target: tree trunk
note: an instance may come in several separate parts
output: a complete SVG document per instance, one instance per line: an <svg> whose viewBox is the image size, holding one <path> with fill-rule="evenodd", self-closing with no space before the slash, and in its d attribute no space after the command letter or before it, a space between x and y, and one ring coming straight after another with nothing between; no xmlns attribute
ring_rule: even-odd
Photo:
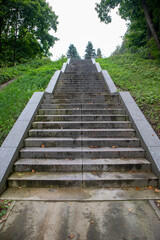
<svg viewBox="0 0 160 240"><path fill-rule="evenodd" d="M144 13L145 15L146 21L152 34L154 40L160 52L160 43L157 32L156 32L152 23L152 22L149 11L148 10L147 3L146 5L146 0L141 0L143 11L144 9Z"/></svg>
<svg viewBox="0 0 160 240"><path fill-rule="evenodd" d="M0 22L0 55L2 52L2 34L1 21Z"/></svg>
<svg viewBox="0 0 160 240"><path fill-rule="evenodd" d="M147 27L146 25L147 29L148 42L147 47L148 45L148 57L149 59L153 59L153 57L150 51L150 46L149 41L151 40L152 36L152 34L149 27L147 23L146 22Z"/></svg>
<svg viewBox="0 0 160 240"><path fill-rule="evenodd" d="M16 16L17 18L17 19L15 27L15 31L14 44L14 48L13 61L14 67L16 64L16 52L17 44L17 40L18 26L18 12Z"/></svg>

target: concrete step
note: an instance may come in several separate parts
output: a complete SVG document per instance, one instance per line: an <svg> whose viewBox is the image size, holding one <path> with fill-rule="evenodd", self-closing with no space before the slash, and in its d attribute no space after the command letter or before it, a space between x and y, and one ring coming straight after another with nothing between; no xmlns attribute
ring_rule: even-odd
<svg viewBox="0 0 160 240"><path fill-rule="evenodd" d="M73 94L75 90L78 92L83 92L85 91L90 92L94 91L95 93L100 92L98 91L104 92L104 91L106 87L102 85L98 87L97 87L93 85L82 86L78 86L77 84L73 86L70 83L70 87L66 87L65 85L61 86L54 91L56 92L60 92L62 91L67 93L68 92L73 92Z"/></svg>
<svg viewBox="0 0 160 240"><path fill-rule="evenodd" d="M86 202L92 204L92 202L102 202L106 204L106 200L110 205L110 201L114 201L111 203L121 202L123 205L123 201L129 201L130 201L132 205L133 200L144 200L151 200L149 199L160 200L160 194L155 191L156 186L151 188L143 187L138 187L138 192L137 189L132 187L104 188L95 187L91 188L84 188L86 187L81 188L77 187L78 188L39 188L41 189L33 188L9 187L0 197L3 201L4 199L8 200L12 199L14 201L42 201L46 202L50 201L55 202L63 202L67 205L67 202L80 202L85 203L84 206L86 206ZM128 202L127 203L126 209L132 209L132 207L128 207ZM103 206L101 209L104 210ZM113 211L115 212L114 206ZM117 237L119 233L118 231Z"/></svg>
<svg viewBox="0 0 160 240"><path fill-rule="evenodd" d="M45 147L83 147L95 146L102 147L114 147L112 146L121 147L128 147L126 146L135 147L139 147L140 143L138 138L88 138L82 137L77 139L73 138L66 138L68 137L60 138L42 138L38 137L40 138L29 138L25 139L25 147L41 147L42 145Z"/></svg>
<svg viewBox="0 0 160 240"><path fill-rule="evenodd" d="M103 81L104 84L104 79L102 75L98 73L94 73L88 74L87 73L81 74L66 73L65 75L65 73L61 75L59 79L59 82L68 81L80 81L89 82L97 80L98 81Z"/></svg>
<svg viewBox="0 0 160 240"><path fill-rule="evenodd" d="M31 147L27 147L20 150L20 158L46 158L53 159L51 158L58 159L64 159L69 158L73 159L88 158L96 158L94 159L103 158L122 158L120 157L129 158L144 158L145 156L145 150L139 147L134 148L128 147L119 148L119 147L115 148L109 147L92 148L88 147L78 147L74 148L70 147L62 147L46 148L40 147L42 148Z"/></svg>
<svg viewBox="0 0 160 240"><path fill-rule="evenodd" d="M39 187L82 187L82 173L74 172L70 173L62 172L64 173L52 172L33 172L35 173L29 172L14 172L8 179L8 183L9 187Z"/></svg>
<svg viewBox="0 0 160 240"><path fill-rule="evenodd" d="M88 104L90 103L83 104L79 103L63 104L51 104L47 103L49 104L41 104L40 109L88 109L107 108L105 109L109 108L113 108L111 109L117 108L121 108L121 104L119 103L114 104L98 103L94 103L94 104L92 103Z"/></svg>
<svg viewBox="0 0 160 240"><path fill-rule="evenodd" d="M128 120L128 116L126 115L90 115L86 114L88 115L37 115L36 117L36 121L126 121Z"/></svg>
<svg viewBox="0 0 160 240"><path fill-rule="evenodd" d="M135 130L133 129L31 129L29 132L29 136L32 137L68 137L77 138L81 136L86 137L95 137L99 138L104 137L102 138L111 137L135 137Z"/></svg>
<svg viewBox="0 0 160 240"><path fill-rule="evenodd" d="M105 91L106 92L96 93L86 93L88 94L84 93L85 94L81 93L75 93L77 94L73 93L72 95L67 93L62 95L63 94L57 93L58 94L54 93L54 95L52 94L46 94L45 92L45 99L51 99L60 98L64 98L62 97L66 98L66 95L69 99L70 98L76 97L80 99L80 97L84 97L82 98L86 97L90 99L93 97L93 98L98 97L103 97L106 99L104 100L110 99L115 100L113 99L118 99L119 101L119 96L117 95L111 95Z"/></svg>
<svg viewBox="0 0 160 240"><path fill-rule="evenodd" d="M76 115L83 114L105 114L103 115L118 114L116 115L120 114L122 115L126 114L126 111L123 109L39 109L38 112L39 115L57 115L55 114L60 115L62 114L63 115L67 114L72 115L72 114L74 115L78 114Z"/></svg>
<svg viewBox="0 0 160 240"><path fill-rule="evenodd" d="M96 67L92 68L94 67L89 66L85 65L87 66L76 66L78 67L73 66L75 67L67 66L67 68L65 72L68 73L78 73L79 74L87 72L86 73L92 72L91 73L93 74L97 72Z"/></svg>
<svg viewBox="0 0 160 240"><path fill-rule="evenodd" d="M109 187L113 188L118 187L139 187L156 186L158 181L156 176L154 174L150 173L142 172L128 173L122 172L124 173L118 172L104 172L95 174L88 172L87 174L87 172L83 174L83 187Z"/></svg>
<svg viewBox="0 0 160 240"><path fill-rule="evenodd" d="M104 103L109 104L120 103L118 99L117 100L109 99L106 100L105 97L101 96L103 97L92 97L90 98L86 97L88 98L82 97L80 96L79 98L75 96L75 97L71 95L72 96L68 97L64 95L65 96L59 97L57 99L57 95L54 99L43 99L43 103L56 104L64 104L69 103L67 104L74 103L80 103L78 102L84 103L88 103L92 104L97 103Z"/></svg>
<svg viewBox="0 0 160 240"><path fill-rule="evenodd" d="M35 122L32 124L32 128L37 129L78 129L82 128L84 129L93 128L97 129L112 128L125 128L131 128L131 122L129 121L90 121L92 122L86 121L51 121L53 122L49 121L51 122Z"/></svg>
<svg viewBox="0 0 160 240"><path fill-rule="evenodd" d="M95 79L96 77L96 79L100 79L104 81L103 78L102 74L101 73L97 73L98 72L94 73L90 73L86 74L88 73L83 73L79 74L75 73L74 74L72 73L68 74L70 73L65 73L61 74L60 79L59 77L61 83L62 80L82 80L84 79L89 81L89 80L91 81Z"/></svg>
<svg viewBox="0 0 160 240"><path fill-rule="evenodd" d="M95 93L104 92L105 88L105 86L101 86L98 88L97 88L93 86L88 86L84 87L86 86L83 87L75 85L76 86L70 86L70 88L65 87L67 86L62 86L56 89L55 92L56 93L61 92L66 93L64 92L69 93L67 92L71 93L75 93L75 91L78 92L83 93L87 92L88 94L88 92L92 93L93 92Z"/></svg>
<svg viewBox="0 0 160 240"><path fill-rule="evenodd" d="M68 94L72 96L74 92L75 95L75 93L82 94L86 94L87 95L89 93L98 93L96 92L100 93L104 90L100 89L99 89L95 91L95 89L89 89L85 88L87 89L72 89L71 91L69 90L63 89L59 91L60 90L55 90L55 94L60 93L63 95L64 94ZM105 101L105 99L103 96L103 101ZM100 98L99 96L99 99L102 99L102 97ZM73 97L76 98L78 97Z"/></svg>
<svg viewBox="0 0 160 240"><path fill-rule="evenodd" d="M122 172L129 171L145 171L149 172L150 170L150 162L147 160L142 158L136 159L132 159L126 158L128 159L94 159L96 160L88 159L77 159L73 160L65 159L19 159L14 165L14 170L17 172L70 172L113 172L118 171Z"/></svg>
<svg viewBox="0 0 160 240"><path fill-rule="evenodd" d="M88 172L80 173L74 172L70 173L46 172L14 172L8 179L8 183L9 187L66 187L103 187L110 187L114 188L119 187L138 187L157 186L157 178L151 173L142 172L138 173L111 172L104 172L100 174L95 174Z"/></svg>
<svg viewBox="0 0 160 240"><path fill-rule="evenodd" d="M73 85L83 86L94 85L98 87L101 85L106 87L106 83L105 85L104 80L100 80L98 79L94 80L94 79L90 82L87 80L78 79L80 80L76 79L78 80L69 79L71 80L61 80L57 83L57 87L62 86L66 85L64 86L69 87L70 84Z"/></svg>
<svg viewBox="0 0 160 240"><path fill-rule="evenodd" d="M104 86L106 89L106 84L103 82L95 81L89 82L91 83L86 82L76 81L77 82L69 81L64 81L66 82L61 82L58 84L57 85L58 88L65 87L66 89L75 88L75 87L79 88L83 88L85 89L86 87L91 88L89 87L96 88L102 88L102 90Z"/></svg>

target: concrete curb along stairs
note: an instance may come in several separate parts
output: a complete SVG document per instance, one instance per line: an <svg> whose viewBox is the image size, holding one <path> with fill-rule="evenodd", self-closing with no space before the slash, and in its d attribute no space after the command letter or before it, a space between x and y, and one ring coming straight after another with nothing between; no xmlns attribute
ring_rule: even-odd
<svg viewBox="0 0 160 240"><path fill-rule="evenodd" d="M13 170L13 167L15 162L19 157L19 152L22 147L23 147L25 138L26 138L29 130L36 115L40 105L44 96L44 92L35 92L32 96L28 103L16 122L8 135L0 148L0 194L6 189L6 185L7 179L10 174ZM63 64L61 71L56 71L52 78L51 79L45 91L45 92L49 92L52 93L55 86L61 73L61 72L65 71L66 68L70 61L69 59L67 62Z"/></svg>
<svg viewBox="0 0 160 240"><path fill-rule="evenodd" d="M158 178L151 172L153 167L153 171L159 176L157 171L158 167L156 163L151 165L148 151L142 140L140 141L136 132L132 125L134 121L130 116L130 110L133 106L130 99L126 103L125 99L126 95L121 93L115 92L116 88L110 77L100 70L100 66L90 60L76 61L73 60L63 65L61 73L59 72L52 78L45 92L38 103L36 109L32 115L32 127L30 128L28 136L22 136L20 142L24 142L24 147L16 150L21 153L8 162L8 168L1 173L2 179L1 191L14 163L14 172L8 177L8 184L11 188L16 187L83 187L138 187L157 186L158 182ZM156 143L158 148L158 140L154 138ZM141 141L143 146L145 147L141 147ZM151 145L152 148L156 147Z"/></svg>
<svg viewBox="0 0 160 240"><path fill-rule="evenodd" d="M93 58L92 60L93 64L95 64L97 71L102 73L107 84L110 94L119 94L120 100L121 102L124 106L129 117L129 119L132 123L134 128L136 131L137 137L140 139L142 147L145 149L147 158L151 163L151 167L152 171L158 178L158 185L160 188L160 141L158 137L145 117L139 108L129 92L125 91L117 92L117 89L113 81L106 70L102 70L98 62L97 64Z"/></svg>

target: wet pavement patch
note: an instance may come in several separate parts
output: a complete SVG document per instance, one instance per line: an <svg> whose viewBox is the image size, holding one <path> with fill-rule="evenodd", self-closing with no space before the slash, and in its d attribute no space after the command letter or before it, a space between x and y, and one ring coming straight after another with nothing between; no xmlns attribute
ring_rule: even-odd
<svg viewBox="0 0 160 240"><path fill-rule="evenodd" d="M154 210L148 201L112 201L90 202L53 202L31 201L17 201L15 204L6 222L4 223L0 233L0 239L7 240L44 240L42 239L51 240L65 240L69 239L80 240L113 240L117 239L122 240L127 239L143 240L141 239L150 240L160 240L160 222Z"/></svg>

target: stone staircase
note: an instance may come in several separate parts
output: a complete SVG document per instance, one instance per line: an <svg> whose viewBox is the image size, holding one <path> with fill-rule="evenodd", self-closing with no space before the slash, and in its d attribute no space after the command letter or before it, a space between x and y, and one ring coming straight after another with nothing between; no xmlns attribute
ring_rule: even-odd
<svg viewBox="0 0 160 240"><path fill-rule="evenodd" d="M24 147L21 149L19 159L14 165L14 171L8 179L8 183L9 187L44 187L48 188L57 187L104 187L108 188L131 187L138 187L157 186L158 181L156 176L151 171L151 167L150 162L146 159L145 152L141 145L121 103L118 95L110 95L107 89L105 82L101 73L98 73L95 67L90 60L72 60L66 69L65 73L61 74L53 94L46 93L35 120L32 125L27 139L25 139Z"/></svg>

